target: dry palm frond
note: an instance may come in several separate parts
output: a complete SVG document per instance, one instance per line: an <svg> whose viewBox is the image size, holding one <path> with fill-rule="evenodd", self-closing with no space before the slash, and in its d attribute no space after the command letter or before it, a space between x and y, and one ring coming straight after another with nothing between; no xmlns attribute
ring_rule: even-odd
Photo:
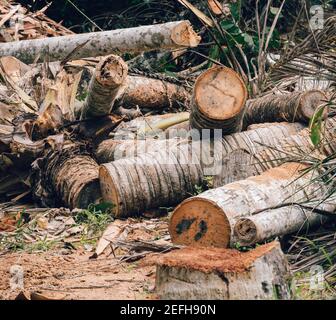
<svg viewBox="0 0 336 320"><path fill-rule="evenodd" d="M336 270L335 266L336 258L336 236L335 231L329 231L325 230L323 231L315 232L305 237L301 236L300 237L294 236L289 241L290 246L287 252L287 257L291 266L291 268L295 273L300 272L309 272L311 268L318 265L324 269L324 278L331 287L335 287L336 283Z"/></svg>
<svg viewBox="0 0 336 320"><path fill-rule="evenodd" d="M2 0L0 3L0 43L13 41L34 39L55 36L68 35L73 33L61 25L50 19L43 12L49 7L46 7L36 12L28 12L28 10L22 6L11 1Z"/></svg>
<svg viewBox="0 0 336 320"><path fill-rule="evenodd" d="M276 87L286 87L296 85L297 89L305 89L305 80L315 79L315 82L310 83L310 89L316 88L325 89L336 82L336 16L332 16L326 21L323 29L314 31L307 37L292 49L286 52L271 68L268 73L265 90Z"/></svg>

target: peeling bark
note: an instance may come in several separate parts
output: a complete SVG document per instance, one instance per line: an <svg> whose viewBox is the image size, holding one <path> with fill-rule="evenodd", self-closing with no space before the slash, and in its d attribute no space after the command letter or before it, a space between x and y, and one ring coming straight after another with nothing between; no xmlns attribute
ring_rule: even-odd
<svg viewBox="0 0 336 320"><path fill-rule="evenodd" d="M184 107L185 109L189 108L191 97L191 90L184 86L171 83L167 81L139 76L128 76L126 84L126 89L121 98L117 101L117 105L130 107L137 106L140 108L157 109L164 109L176 107Z"/></svg>
<svg viewBox="0 0 336 320"><path fill-rule="evenodd" d="M105 56L109 54L114 54L148 51L156 49L176 49L186 47L194 47L198 45L200 41L200 37L194 32L189 21L178 21L161 24L108 31L72 35L31 40L25 40L17 42L2 43L0 49L0 56L13 56L26 63L32 63L37 59L42 62L46 55L49 61L62 61L70 55L73 60L89 57Z"/></svg>
<svg viewBox="0 0 336 320"><path fill-rule="evenodd" d="M124 91L128 70L128 68L125 62L119 56L111 55L102 60L96 67L93 77L92 77L88 91L88 95L83 107L81 118L84 119L99 117L105 116L111 112L115 99Z"/></svg>
<svg viewBox="0 0 336 320"><path fill-rule="evenodd" d="M177 147L175 152L169 152L164 148L157 152L153 152L139 155L138 157L122 159L116 161L101 165L99 175L103 199L114 204L114 215L121 217L143 213L147 210L159 207L168 207L181 201L190 195L194 190L195 185L201 185L203 177L201 167L197 164L190 164L189 157L190 152L188 148L181 148Z"/></svg>
<svg viewBox="0 0 336 320"><path fill-rule="evenodd" d="M243 253L236 250L213 248L197 248L188 247L160 256L157 260L157 267L155 289L160 299L183 300L284 300L291 299L292 295L290 284L291 272L285 256L278 242L274 242Z"/></svg>

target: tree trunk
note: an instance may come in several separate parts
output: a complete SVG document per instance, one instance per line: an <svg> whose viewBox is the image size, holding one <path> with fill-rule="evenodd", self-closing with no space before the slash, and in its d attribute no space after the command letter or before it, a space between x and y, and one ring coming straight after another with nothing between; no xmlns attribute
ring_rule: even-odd
<svg viewBox="0 0 336 320"><path fill-rule="evenodd" d="M99 167L95 161L88 155L79 150L78 146L68 145L60 152L51 152L44 160L44 165L40 168L38 180L35 180L35 197L39 199L45 205L52 207L59 205L64 205L70 208L86 208L89 204L97 202L101 197L98 177Z"/></svg>
<svg viewBox="0 0 336 320"><path fill-rule="evenodd" d="M191 97L191 90L185 86L169 82L168 81L141 76L129 76L127 80L126 90L117 102L117 105L130 107L137 106L142 109L144 108L153 109L170 109L174 107L182 107L185 109L189 108Z"/></svg>
<svg viewBox="0 0 336 320"><path fill-rule="evenodd" d="M324 138L320 145L314 146L311 140L310 130L307 128L295 134L288 136L284 135L280 136L274 136L274 140L270 143L264 143L263 148L254 149L242 148L227 155L221 162L221 169L219 173L214 179L214 186L219 187L232 182L245 179L251 176L259 175L267 170L278 166L285 162L290 162L307 159L313 155L318 158L332 155L336 149L334 129L336 125L336 118L329 118L323 125L322 133Z"/></svg>
<svg viewBox="0 0 336 320"><path fill-rule="evenodd" d="M121 93L124 88L127 76L128 70L127 64L119 56L111 55L102 60L96 67L93 77L92 77L88 91L88 95L84 104L81 117L83 119L99 117L109 114L112 109L114 101Z"/></svg>
<svg viewBox="0 0 336 320"><path fill-rule="evenodd" d="M209 248L197 248L189 247L166 254L158 257L155 288L160 299L179 300L286 300L291 299L292 293L290 286L291 274L288 262L278 242L273 242L244 253L231 249Z"/></svg>
<svg viewBox="0 0 336 320"><path fill-rule="evenodd" d="M191 110L190 123L191 127L199 130L206 129L222 129L223 134L229 134L240 131L241 127L241 119L244 109L247 96L247 90L244 83L238 75L231 69L224 67L215 67L206 71L199 76L195 84L194 89Z"/></svg>
<svg viewBox="0 0 336 320"><path fill-rule="evenodd" d="M155 128L161 121L159 116L139 118L125 124L122 128L117 131L113 139L106 140L99 144L96 151L96 156L100 163L109 162L114 160L147 152L159 150L164 146L168 147L170 144L164 144L161 139L147 139L146 142L136 139L138 135L137 133L145 131L147 127ZM278 143L278 139L282 139L295 134L304 128L301 124L278 123L270 127L242 132L226 136L215 146L211 145L209 153L211 149L215 151L213 162L209 163L220 167L224 165L223 159L227 157L230 159L229 155L236 150L240 149L255 153L269 146L274 146ZM179 139L184 142L188 137L193 136L193 132L189 130L189 126L187 122L182 122L181 124L168 128L162 138L166 137L168 141ZM200 142L196 139L189 142L191 144ZM207 141L203 139L203 145L207 145ZM208 154L205 159L211 159L210 154ZM163 121L170 119L165 116Z"/></svg>
<svg viewBox="0 0 336 320"><path fill-rule="evenodd" d="M100 173L101 189L105 200L116 204L116 215L131 215L154 207L173 205L193 194L195 185L200 185L205 175L211 175L216 174L216 164L220 163L223 156L242 145L248 148L262 148L262 145L253 144L252 135L259 140L266 136L268 143L272 138L268 132L272 132L277 136L281 134L286 135L287 129L296 131L296 127L285 126L284 133L280 124L275 128L260 128L261 134L251 131L240 133L226 137L218 143L221 150L216 149L210 141L204 140L188 142L186 139L152 140L139 141L135 140L122 142L111 140L100 145L96 154L100 162L118 159L118 160L101 166ZM137 154L135 158L127 158L128 154ZM269 135L263 135L263 130ZM152 151L148 153L141 153L145 151ZM244 138L239 137L243 134ZM251 139L246 138L250 135Z"/></svg>
<svg viewBox="0 0 336 320"><path fill-rule="evenodd" d="M156 140L152 139L138 140L120 140L110 139L106 140L99 144L95 154L97 159L99 163L106 163L117 160L125 158L129 158L138 156L138 155L150 152L158 152L162 150L166 150L168 151L182 142L181 140L176 138L176 139L163 139Z"/></svg>
<svg viewBox="0 0 336 320"><path fill-rule="evenodd" d="M195 185L201 185L203 177L202 172L199 164L194 164L190 163L189 156L190 152L189 148L176 147L175 153L170 149L162 148L162 151L141 154L137 157L122 159L116 161L101 165L99 175L102 193L105 201L111 202L115 205L114 210L114 215L122 217L142 213L146 210L161 207L167 207L175 204L181 201L190 195L194 191Z"/></svg>
<svg viewBox="0 0 336 320"><path fill-rule="evenodd" d="M312 227L320 225L327 221L328 219L320 214L311 211L313 210L305 209L297 205L292 206L287 206L275 209L264 211L255 215L238 220L234 227L234 232L233 241L242 245L247 246L262 242L280 236L291 234L299 231L302 233L307 231ZM335 209L335 205L324 205L324 209L333 212Z"/></svg>
<svg viewBox="0 0 336 320"><path fill-rule="evenodd" d="M245 180L235 182L219 188L209 190L197 196L186 200L179 205L174 211L170 221L169 230L173 243L187 245L226 247L235 245L232 239L234 226L238 219L255 214L260 211L280 205L313 200L319 195L326 191L321 183L311 181L313 173L299 177L299 170L304 167L298 164L292 163L276 168L270 170L257 177L251 177Z"/></svg>
<svg viewBox="0 0 336 320"><path fill-rule="evenodd" d="M310 90L312 91L300 92L295 92L284 94L271 94L255 99L247 101L246 109L243 118L243 129L247 128L250 124L259 123L281 121L296 122L296 121L308 123L311 118L319 106L325 104L327 99L326 95L322 91L316 90ZM327 108L325 108L324 115L327 116Z"/></svg>
<svg viewBox="0 0 336 320"><path fill-rule="evenodd" d="M37 60L42 62L46 55L49 61L60 61L66 59L71 55L71 60L74 60L89 57L105 56L109 54L118 54L126 52L130 53L135 52L149 51L157 49L176 49L186 47L194 47L198 45L200 41L200 37L194 32L189 21L179 21L168 23L107 31L47 38L43 39L27 40L17 42L3 43L0 48L0 56L13 56L26 63L31 63Z"/></svg>

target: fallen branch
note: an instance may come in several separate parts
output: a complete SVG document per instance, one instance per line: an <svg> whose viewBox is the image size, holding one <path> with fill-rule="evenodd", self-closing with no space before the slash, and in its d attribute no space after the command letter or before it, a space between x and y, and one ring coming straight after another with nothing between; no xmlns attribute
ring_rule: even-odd
<svg viewBox="0 0 336 320"><path fill-rule="evenodd" d="M200 41L200 37L193 31L191 24L187 21L178 21L161 24L124 29L65 36L46 38L47 39L24 40L19 42L3 43L0 48L0 57L5 56L13 56L26 63L31 63L37 60L42 62L46 54L49 61L60 61L64 60L70 56L72 60L88 57L104 56L110 54L119 54L125 52L129 53L134 52L148 51L158 49L176 49L186 47L194 47L198 45Z"/></svg>

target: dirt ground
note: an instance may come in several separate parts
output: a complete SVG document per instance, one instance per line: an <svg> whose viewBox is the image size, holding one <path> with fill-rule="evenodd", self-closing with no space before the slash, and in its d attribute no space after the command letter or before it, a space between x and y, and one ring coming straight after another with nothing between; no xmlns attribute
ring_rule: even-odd
<svg viewBox="0 0 336 320"><path fill-rule="evenodd" d="M51 299L63 299L67 300L76 299L112 299L116 300L139 299L156 299L153 293L155 278L155 266L142 266L140 262L132 263L121 263L116 259L112 257L100 257L97 259L88 259L92 254L83 251L78 250L69 254L63 254L59 251L55 252L36 253L32 254L24 253L13 253L4 255L0 257L0 299L15 299L23 289L10 284L18 274L17 270L23 269L23 276L24 292L29 295L33 295L40 294L44 297Z"/></svg>

